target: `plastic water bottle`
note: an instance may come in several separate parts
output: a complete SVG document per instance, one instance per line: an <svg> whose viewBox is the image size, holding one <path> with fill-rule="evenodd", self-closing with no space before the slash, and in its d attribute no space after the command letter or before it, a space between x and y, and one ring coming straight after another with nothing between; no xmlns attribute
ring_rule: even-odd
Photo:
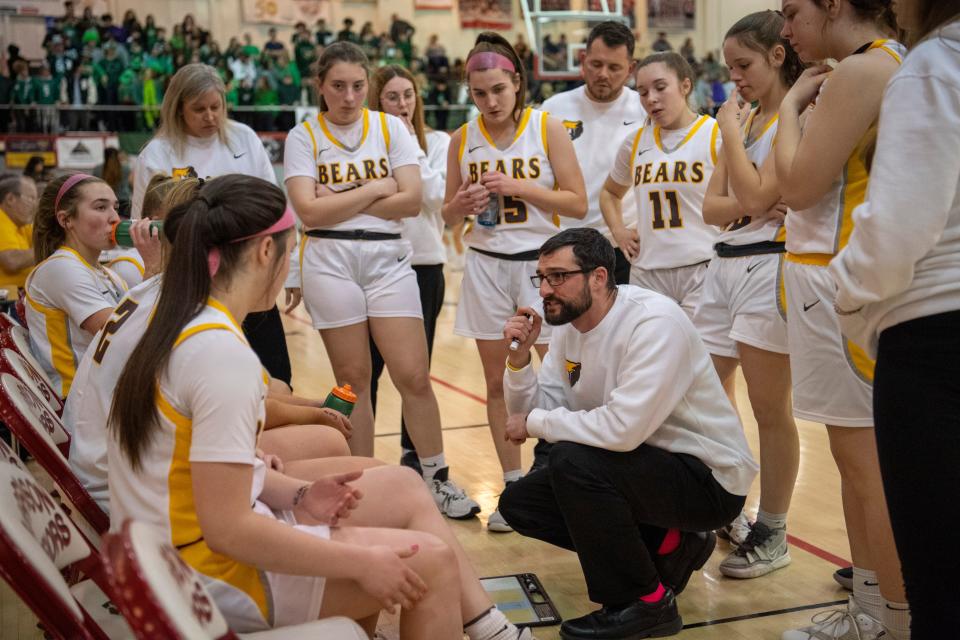
<svg viewBox="0 0 960 640"><path fill-rule="evenodd" d="M357 396L352 390L351 385L345 384L346 385L334 387L325 399L323 406L338 411L348 417L352 412L357 400Z"/></svg>
<svg viewBox="0 0 960 640"><path fill-rule="evenodd" d="M116 246L128 248L135 247L130 233L130 229L134 221L128 220L120 220L112 227L111 238ZM151 229L157 229L158 234L162 234L163 230L163 221L152 221L150 224Z"/></svg>
<svg viewBox="0 0 960 640"><path fill-rule="evenodd" d="M482 226L491 228L497 225L500 211L499 194L490 192L488 204L484 211L477 215L476 220L477 224Z"/></svg>

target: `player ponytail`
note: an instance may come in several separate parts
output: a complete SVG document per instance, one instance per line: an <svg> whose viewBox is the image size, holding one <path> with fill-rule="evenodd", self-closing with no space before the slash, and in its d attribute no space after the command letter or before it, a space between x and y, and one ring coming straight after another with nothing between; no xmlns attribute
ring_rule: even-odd
<svg viewBox="0 0 960 640"><path fill-rule="evenodd" d="M156 401L159 383L181 330L206 307L214 278L220 286L229 286L243 263L244 254L250 242L256 242L257 238L238 241L268 229L285 214L286 200L282 190L263 179L242 175L228 175L203 183L191 199L174 207L168 212L163 231L173 245L153 318L148 329L132 353L119 379L111 408L108 425L134 470L139 469L144 453L152 441L159 424L159 418ZM286 239L290 228L271 235L277 247L275 268L280 269L286 253ZM212 256L218 257L215 268Z"/></svg>
<svg viewBox="0 0 960 640"><path fill-rule="evenodd" d="M736 22L727 32L724 39L735 38L740 45L764 55L769 61L774 51L779 47L784 50L784 59L779 71L781 80L786 87L791 87L803 72L805 66L789 42L780 35L784 24L784 16L778 11L767 10L749 14Z"/></svg>
<svg viewBox="0 0 960 640"><path fill-rule="evenodd" d="M513 111L514 122L519 122L522 113L526 102L526 88L527 82L525 69L522 61L514 49L506 39L496 32L487 31L479 34L472 49L467 56L464 75L464 80L469 83L469 77L471 70L471 59L479 54L488 53L498 54L508 59L513 67L514 79L517 83L516 100ZM484 70L497 67L482 65L477 70Z"/></svg>
<svg viewBox="0 0 960 640"><path fill-rule="evenodd" d="M68 219L76 216L84 185L105 182L101 179L93 176L75 173L62 176L47 184L38 201L33 227L33 236L34 256L37 264L49 257L66 242L66 230L57 218L57 211L65 211ZM73 182L69 185L65 184L69 181Z"/></svg>

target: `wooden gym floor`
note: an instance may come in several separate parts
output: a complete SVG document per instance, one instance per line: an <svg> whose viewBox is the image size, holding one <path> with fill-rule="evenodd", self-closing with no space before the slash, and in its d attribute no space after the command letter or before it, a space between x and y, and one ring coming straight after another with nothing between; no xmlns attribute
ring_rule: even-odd
<svg viewBox="0 0 960 640"><path fill-rule="evenodd" d="M800 421L801 466L789 519L792 564L765 577L743 581L724 578L716 568L730 548L721 540L713 556L678 599L686 629L678 636L690 640L778 640L782 631L805 625L814 613L846 599L847 595L830 577L834 570L848 564L849 552L842 519L838 474L830 454L823 425ZM577 617L597 608L587 599L585 586L575 554L514 534L490 534L485 529L486 516L493 511L503 482L487 423L481 367L474 343L451 333L461 273L447 269L447 300L439 321L431 372L441 411L446 453L454 478L482 507L480 518L464 522L449 521L482 576L535 572L564 618ZM322 398L335 383L320 337L312 328L303 306L284 318L297 393ZM376 456L393 464L399 459L399 397L386 375L381 381L376 430ZM42 639L31 614L4 583L0 583L0 640ZM749 442L757 454L756 429L742 377L738 381L738 400ZM381 617L381 633L390 640L398 638L395 619ZM558 626L536 629L536 637L543 640L559 639ZM757 482L746 504L752 514L757 510ZM532 441L523 448L524 469L528 467L532 458Z"/></svg>

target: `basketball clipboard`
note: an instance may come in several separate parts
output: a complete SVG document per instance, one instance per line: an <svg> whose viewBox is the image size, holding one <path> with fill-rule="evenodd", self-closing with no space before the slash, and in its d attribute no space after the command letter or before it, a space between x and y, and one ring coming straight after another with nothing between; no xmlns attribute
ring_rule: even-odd
<svg viewBox="0 0 960 640"><path fill-rule="evenodd" d="M480 582L491 598L495 606L506 616L508 620L519 627L557 625L563 620L536 575L531 573L522 573L503 576L481 578Z"/></svg>

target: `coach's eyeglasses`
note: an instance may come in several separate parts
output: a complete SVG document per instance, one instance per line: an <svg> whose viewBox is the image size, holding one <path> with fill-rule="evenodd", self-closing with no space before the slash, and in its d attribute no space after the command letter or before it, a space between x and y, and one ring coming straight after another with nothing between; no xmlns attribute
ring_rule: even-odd
<svg viewBox="0 0 960 640"><path fill-rule="evenodd" d="M571 271L564 271L552 272L541 275L530 276L530 280L534 287L539 288L545 280L551 287L557 287L563 284L569 276L584 273L585 274L593 271L596 267L588 269L583 269Z"/></svg>

